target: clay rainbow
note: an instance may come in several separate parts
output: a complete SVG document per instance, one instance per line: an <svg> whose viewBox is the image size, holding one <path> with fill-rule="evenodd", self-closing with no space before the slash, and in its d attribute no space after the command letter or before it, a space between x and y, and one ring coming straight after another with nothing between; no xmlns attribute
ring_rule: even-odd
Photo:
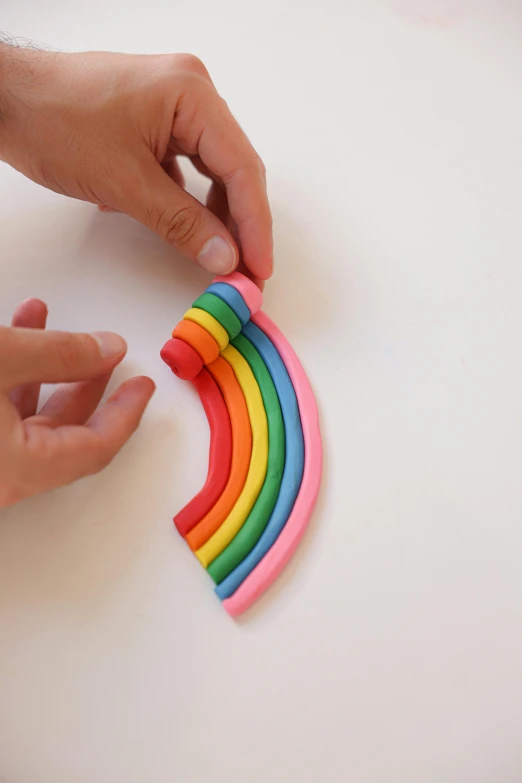
<svg viewBox="0 0 522 783"><path fill-rule="evenodd" d="M216 584L215 591L230 615L237 616L246 610L275 580L293 555L305 531L318 495L322 468L322 447L316 403L307 377L293 349L276 325L261 311L262 294L254 283L238 272L226 277L217 277L203 295L195 301L162 349L161 356L177 376L194 384L206 412L211 432L208 475L203 488L174 518L176 526Z"/></svg>

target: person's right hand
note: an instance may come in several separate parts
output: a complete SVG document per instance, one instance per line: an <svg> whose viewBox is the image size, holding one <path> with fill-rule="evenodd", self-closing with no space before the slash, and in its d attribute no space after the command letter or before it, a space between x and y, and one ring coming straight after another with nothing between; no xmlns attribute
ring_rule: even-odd
<svg viewBox="0 0 522 783"><path fill-rule="evenodd" d="M103 332L90 334L45 331L47 309L44 303L30 298L16 310L12 327L0 327L0 508L9 506L31 495L49 490L99 471L108 464L133 433L154 390L154 384L150 378L137 377L124 382L100 409L96 410L113 371L126 354L126 342L118 335ZM37 412L40 383L64 383Z"/></svg>
<svg viewBox="0 0 522 783"><path fill-rule="evenodd" d="M44 52L0 45L0 157L35 181L55 191L100 205L102 209L121 211L137 219L213 274L228 274L244 261L244 270L257 281L269 279L273 269L271 215L267 195L264 165L222 98L218 94L204 65L195 56L178 54L146 56L97 52L74 54ZM178 163L179 156L188 157L198 170L212 180L205 206L186 191Z"/></svg>

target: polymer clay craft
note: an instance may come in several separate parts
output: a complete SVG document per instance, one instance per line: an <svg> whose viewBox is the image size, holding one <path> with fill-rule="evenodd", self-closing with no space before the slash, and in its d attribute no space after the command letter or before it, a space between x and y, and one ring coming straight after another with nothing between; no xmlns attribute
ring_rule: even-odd
<svg viewBox="0 0 522 783"><path fill-rule="evenodd" d="M225 277L216 277L209 289L195 301L162 349L161 356L177 376L193 383L201 399L210 427L209 469L203 489L173 518L178 530L215 582L215 591L229 615L239 616L274 582L294 553L305 531L318 495L322 468L322 448L316 402L306 375L293 349L275 324L261 311L262 293L252 281L237 272Z"/></svg>

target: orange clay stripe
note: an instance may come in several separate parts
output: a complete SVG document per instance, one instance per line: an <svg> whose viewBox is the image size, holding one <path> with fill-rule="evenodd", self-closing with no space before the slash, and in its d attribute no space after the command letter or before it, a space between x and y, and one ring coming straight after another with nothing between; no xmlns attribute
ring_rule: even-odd
<svg viewBox="0 0 522 783"><path fill-rule="evenodd" d="M243 489L250 464L252 445L252 434L248 410L243 392L232 368L223 358L219 357L216 361L208 365L206 369L211 373L220 388L230 415L232 428L232 457L230 475L226 486L221 496L214 506L206 515L186 536L186 540L193 551L199 549L220 527L235 505Z"/></svg>
<svg viewBox="0 0 522 783"><path fill-rule="evenodd" d="M190 345L199 355L205 365L209 364L217 359L219 355L219 347L214 337L201 326L191 321L183 319L177 325L172 333L172 337L181 339Z"/></svg>

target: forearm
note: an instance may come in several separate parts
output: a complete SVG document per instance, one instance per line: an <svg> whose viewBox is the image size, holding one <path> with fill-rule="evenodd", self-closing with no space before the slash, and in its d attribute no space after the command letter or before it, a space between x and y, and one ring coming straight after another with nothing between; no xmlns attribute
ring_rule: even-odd
<svg viewBox="0 0 522 783"><path fill-rule="evenodd" d="M9 162L14 152L14 146L18 137L20 145L22 141L16 127L17 107L21 97L19 88L16 83L21 77L26 67L25 63L26 51L3 35L0 35L0 159Z"/></svg>
<svg viewBox="0 0 522 783"><path fill-rule="evenodd" d="M20 45L14 41L10 42L0 35L0 158L39 184L59 190L52 182L45 182L45 171L53 168L52 157L49 153L51 146L59 147L60 143L56 138L60 133L59 111L54 101L55 86L60 76L62 54Z"/></svg>
<svg viewBox="0 0 522 783"><path fill-rule="evenodd" d="M45 99L45 91L55 72L54 59L63 55L33 47L29 45L22 45L0 33L0 157L18 167L16 160L20 151L31 152L31 131L40 123L42 116L42 103Z"/></svg>
<svg viewBox="0 0 522 783"><path fill-rule="evenodd" d="M7 130L7 126L9 119L10 110L8 97L7 76L9 65L9 57L11 53L11 47L0 41L0 157L2 157L2 150L5 145L5 137Z"/></svg>

